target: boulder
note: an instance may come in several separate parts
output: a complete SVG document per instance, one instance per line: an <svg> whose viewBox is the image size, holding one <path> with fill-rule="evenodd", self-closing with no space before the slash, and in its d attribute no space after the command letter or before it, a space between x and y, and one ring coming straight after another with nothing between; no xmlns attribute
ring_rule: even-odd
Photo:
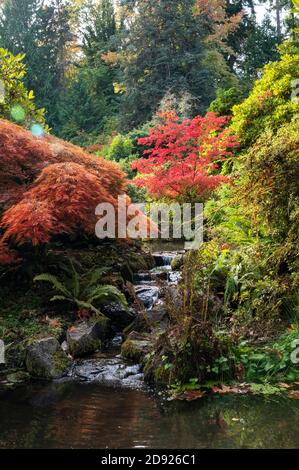
<svg viewBox="0 0 299 470"><path fill-rule="evenodd" d="M114 301L107 304L101 308L101 312L107 317L108 317L111 323L112 330L115 332L120 332L132 322L136 315L136 311L131 308L128 310L122 305L118 301Z"/></svg>
<svg viewBox="0 0 299 470"><path fill-rule="evenodd" d="M62 377L70 364L70 360L62 349L56 338L44 338L42 339L33 341L26 349L25 362L27 370L32 377L44 379L53 379Z"/></svg>
<svg viewBox="0 0 299 470"><path fill-rule="evenodd" d="M122 357L135 363L142 363L145 357L150 351L151 347L151 343L150 339L146 336L140 335L136 332L132 332L127 339L123 344L121 348L121 353Z"/></svg>
<svg viewBox="0 0 299 470"><path fill-rule="evenodd" d="M108 335L110 323L108 318L104 317L100 317L96 318L93 318L87 321L82 322L69 328L67 332L67 351L75 358L82 357L93 353L102 347L102 342Z"/></svg>
<svg viewBox="0 0 299 470"><path fill-rule="evenodd" d="M143 304L146 309L150 309L154 306L157 301L159 297L159 289L157 286L139 285L140 286L135 286L136 295Z"/></svg>

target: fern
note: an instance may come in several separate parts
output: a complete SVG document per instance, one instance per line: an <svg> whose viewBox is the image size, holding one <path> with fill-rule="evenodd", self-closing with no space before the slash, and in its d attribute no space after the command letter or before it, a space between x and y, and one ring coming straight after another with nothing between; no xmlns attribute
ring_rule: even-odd
<svg viewBox="0 0 299 470"><path fill-rule="evenodd" d="M34 282L47 282L59 293L51 297L50 301L64 301L72 303L79 309L86 309L98 314L102 315L100 311L95 307L94 302L101 304L105 304L109 300L114 300L119 302L126 310L128 312L128 305L125 297L116 287L111 285L99 284L102 277L108 270L105 268L99 268L81 275L78 272L75 268L74 261L69 258L70 268L66 266L64 270L68 275L63 282L53 275L48 273L44 273L34 277Z"/></svg>
<svg viewBox="0 0 299 470"><path fill-rule="evenodd" d="M44 273L34 277L34 282L38 281L50 283L57 291L61 292L67 297L71 296L71 294L67 288L59 281L57 277L48 273Z"/></svg>

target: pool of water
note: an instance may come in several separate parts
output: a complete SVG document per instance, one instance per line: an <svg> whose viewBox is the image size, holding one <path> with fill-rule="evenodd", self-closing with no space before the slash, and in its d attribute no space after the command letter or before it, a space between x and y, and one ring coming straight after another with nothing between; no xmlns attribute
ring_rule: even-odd
<svg viewBox="0 0 299 470"><path fill-rule="evenodd" d="M176 448L180 449L197 448L299 448L299 401L279 398L266 399L261 397L245 396L237 396L213 397L190 403L163 403L150 395L147 391L108 387L94 383L85 384L74 382L65 382L46 385L32 385L12 391L0 393L0 448Z"/></svg>

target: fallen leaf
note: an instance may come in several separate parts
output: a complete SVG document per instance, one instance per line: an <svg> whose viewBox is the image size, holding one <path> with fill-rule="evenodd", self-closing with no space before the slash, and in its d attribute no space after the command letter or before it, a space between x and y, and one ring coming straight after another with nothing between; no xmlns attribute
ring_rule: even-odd
<svg viewBox="0 0 299 470"><path fill-rule="evenodd" d="M285 383L279 383L278 385L280 388L287 389L291 387L289 384Z"/></svg>
<svg viewBox="0 0 299 470"><path fill-rule="evenodd" d="M175 395L175 399L183 401L191 401L199 399L205 396L206 392L197 390L198 391L186 391L179 393Z"/></svg>

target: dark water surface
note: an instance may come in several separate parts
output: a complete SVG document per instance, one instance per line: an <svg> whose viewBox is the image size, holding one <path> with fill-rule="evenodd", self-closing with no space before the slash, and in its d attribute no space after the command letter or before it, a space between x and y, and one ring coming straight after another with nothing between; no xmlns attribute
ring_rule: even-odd
<svg viewBox="0 0 299 470"><path fill-rule="evenodd" d="M265 399L261 397L239 396L213 397L197 402L162 405L145 391L139 390L108 388L98 384L82 384L73 382L31 386L0 394L0 448L7 448L183 448L299 448L299 401L287 399Z"/></svg>

